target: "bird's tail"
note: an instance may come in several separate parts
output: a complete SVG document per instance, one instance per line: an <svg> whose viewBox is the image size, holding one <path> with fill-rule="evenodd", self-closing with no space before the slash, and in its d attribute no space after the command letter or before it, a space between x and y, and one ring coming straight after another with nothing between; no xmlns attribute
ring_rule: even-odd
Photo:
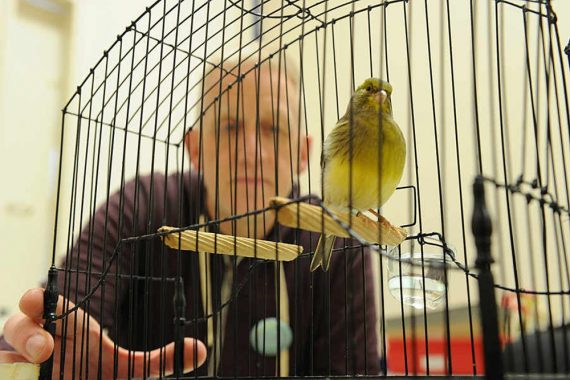
<svg viewBox="0 0 570 380"><path fill-rule="evenodd" d="M310 271L315 271L320 265L323 271L327 271L329 269L332 252L336 238L336 236L332 235L321 235L318 242L310 267Z"/></svg>

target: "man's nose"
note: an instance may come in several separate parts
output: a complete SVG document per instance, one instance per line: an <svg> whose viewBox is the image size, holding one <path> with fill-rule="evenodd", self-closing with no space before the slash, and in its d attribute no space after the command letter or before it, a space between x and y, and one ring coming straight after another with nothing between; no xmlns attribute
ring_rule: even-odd
<svg viewBox="0 0 570 380"><path fill-rule="evenodd" d="M247 125L245 125L244 130L244 148L245 152L244 152L246 156L254 155L256 151L255 149L256 147L256 135L255 126Z"/></svg>
<svg viewBox="0 0 570 380"><path fill-rule="evenodd" d="M244 156L245 160L249 162L249 161L254 162L256 158L261 156L261 149L263 148L259 142L259 131L257 130L255 122L244 124L244 132L242 144L243 144Z"/></svg>

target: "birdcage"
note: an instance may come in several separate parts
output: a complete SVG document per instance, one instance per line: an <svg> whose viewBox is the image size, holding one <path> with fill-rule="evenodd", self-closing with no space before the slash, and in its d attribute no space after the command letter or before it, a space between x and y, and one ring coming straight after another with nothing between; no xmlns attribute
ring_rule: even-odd
<svg viewBox="0 0 570 380"><path fill-rule="evenodd" d="M539 378L570 371L568 241L570 237L568 176L570 141L567 69L556 13L548 0L226 1L158 0L129 25L100 57L63 110L57 206L53 256L45 296L45 328L60 338L52 359L42 365L41 378L70 378L227 377L238 378L340 376L477 376L497 379L509 372ZM332 252L315 271L311 269L320 236L337 237ZM360 201L372 192L373 205ZM403 135L404 145L387 130ZM346 204L333 201L339 191ZM332 140L341 127L345 137ZM404 167L395 168L395 156Z"/></svg>

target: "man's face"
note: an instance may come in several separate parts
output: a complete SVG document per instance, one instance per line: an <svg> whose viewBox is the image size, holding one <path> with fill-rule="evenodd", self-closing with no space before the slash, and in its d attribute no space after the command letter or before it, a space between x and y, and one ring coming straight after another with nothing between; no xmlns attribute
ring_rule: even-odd
<svg viewBox="0 0 570 380"><path fill-rule="evenodd" d="M259 210L269 205L269 199L274 196L289 196L298 174L307 167L309 140L299 128L299 90L293 81L285 79L284 72L280 77L277 69L270 70L267 64L259 73L259 84L256 78L258 73L254 71L247 74L241 82L233 84L231 89L223 94L205 114L203 120L200 150L200 129L190 132L186 141L194 169L200 165L207 196L208 215L217 219ZM262 237L274 224L274 212L257 216L257 232L253 233L254 217L244 218L237 222L237 235ZM220 71L215 70L206 77L205 91L214 85L214 90L205 96L204 107L208 106L219 92ZM222 93L236 79L231 74L222 81ZM232 233L231 224L226 224L221 232ZM243 65L242 71L248 70L251 66Z"/></svg>

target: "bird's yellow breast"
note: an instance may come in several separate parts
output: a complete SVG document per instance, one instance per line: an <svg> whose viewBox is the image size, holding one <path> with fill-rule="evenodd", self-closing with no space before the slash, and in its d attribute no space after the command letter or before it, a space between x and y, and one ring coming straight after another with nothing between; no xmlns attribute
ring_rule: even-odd
<svg viewBox="0 0 570 380"><path fill-rule="evenodd" d="M395 122L389 120L383 122L382 133L383 140L379 141L380 133L371 133L367 134L365 143L357 142L353 143L352 161L348 159L348 155L334 155L329 157L324 172L324 187L325 203L340 208L345 208L350 206L355 209L362 210L381 207L394 192L401 178L405 164L406 148L405 141L401 132ZM380 144L382 144L382 150L380 154ZM381 154L381 164L378 158Z"/></svg>

